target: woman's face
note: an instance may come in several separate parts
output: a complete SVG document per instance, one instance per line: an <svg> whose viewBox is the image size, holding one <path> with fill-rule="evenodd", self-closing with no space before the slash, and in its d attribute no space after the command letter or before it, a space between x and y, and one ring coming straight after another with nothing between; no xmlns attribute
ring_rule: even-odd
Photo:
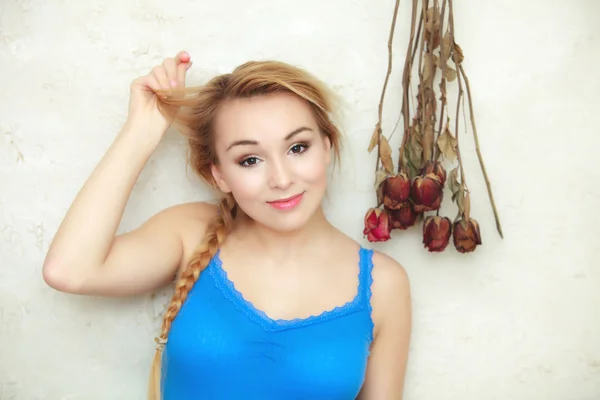
<svg viewBox="0 0 600 400"><path fill-rule="evenodd" d="M289 231L301 228L319 208L327 187L327 168L330 161L330 142L320 131L310 108L303 99L291 94L270 94L228 101L219 111L215 125L215 141L219 164L212 167L212 175L222 191L231 192L239 206L248 216L261 224L278 231Z"/></svg>

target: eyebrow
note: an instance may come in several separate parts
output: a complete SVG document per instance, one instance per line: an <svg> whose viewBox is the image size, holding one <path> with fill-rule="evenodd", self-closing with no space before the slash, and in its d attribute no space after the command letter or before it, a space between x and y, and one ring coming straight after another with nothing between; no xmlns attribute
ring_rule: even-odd
<svg viewBox="0 0 600 400"><path fill-rule="evenodd" d="M226 151L228 151L235 146L240 145L259 145L259 142L255 140L240 140L234 142L227 147ZM287 135L284 139L284 141L288 141L296 135L304 131L313 131L313 129L306 127L301 127L296 129Z"/></svg>

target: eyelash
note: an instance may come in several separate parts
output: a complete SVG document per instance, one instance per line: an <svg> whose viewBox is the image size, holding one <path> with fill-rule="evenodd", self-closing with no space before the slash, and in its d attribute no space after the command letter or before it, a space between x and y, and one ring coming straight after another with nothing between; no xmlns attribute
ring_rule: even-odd
<svg viewBox="0 0 600 400"><path fill-rule="evenodd" d="M254 159L258 160L258 157L252 156L248 157L246 157L237 163L242 167L245 168L249 168L253 167L258 164L256 163L249 165L245 164L248 160L252 160ZM301 151L293 154L301 154L305 152L309 149L310 145L310 144L305 142L301 142L295 144L290 147L290 150L296 147L301 147L305 148Z"/></svg>

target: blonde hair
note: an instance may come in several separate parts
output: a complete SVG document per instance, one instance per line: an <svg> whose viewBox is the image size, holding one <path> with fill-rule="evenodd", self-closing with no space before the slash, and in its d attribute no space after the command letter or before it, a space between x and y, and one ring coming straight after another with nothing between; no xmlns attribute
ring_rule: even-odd
<svg viewBox="0 0 600 400"><path fill-rule="evenodd" d="M328 138L334 151L335 160L339 159L341 136L334 117L336 109L334 105L335 97L324 84L312 75L304 70L281 62L271 61L248 62L238 67L231 73L217 76L201 87L189 88L183 90L158 93L159 109L188 139L189 146L187 156L189 165L202 179L215 188L217 188L211 173L211 165L217 165L219 161L215 150L213 125L220 107L227 101L232 99L279 93L292 93L305 100L312 111L322 135ZM214 221L209 224L204 238L195 251L187 267L181 274L178 280L170 303L164 315L160 334L156 339L157 347L152 366L149 385L149 400L160 400L162 395L160 387L162 356L171 326L192 288L202 272L208 265L226 239L233 226L233 222L238 212L238 207L232 194L225 194L220 202L220 211Z"/></svg>

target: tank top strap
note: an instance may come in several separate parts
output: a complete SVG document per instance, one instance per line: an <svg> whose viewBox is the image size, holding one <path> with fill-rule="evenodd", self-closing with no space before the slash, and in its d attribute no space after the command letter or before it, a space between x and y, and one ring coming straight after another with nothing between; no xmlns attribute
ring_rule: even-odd
<svg viewBox="0 0 600 400"><path fill-rule="evenodd" d="M371 288L373 281L372 271L373 269L373 261L372 259L374 251L371 249L367 249L361 246L360 251L360 255L359 290L360 308L365 310L368 315L368 323L367 327L370 342L374 339L374 323L372 317L372 311L371 298L372 292Z"/></svg>
<svg viewBox="0 0 600 400"><path fill-rule="evenodd" d="M359 287L362 300L367 305L370 311L371 295L371 288L373 280L372 274L373 264L372 258L373 254L373 249L367 249L361 246L359 254L359 265L360 269L359 276Z"/></svg>

